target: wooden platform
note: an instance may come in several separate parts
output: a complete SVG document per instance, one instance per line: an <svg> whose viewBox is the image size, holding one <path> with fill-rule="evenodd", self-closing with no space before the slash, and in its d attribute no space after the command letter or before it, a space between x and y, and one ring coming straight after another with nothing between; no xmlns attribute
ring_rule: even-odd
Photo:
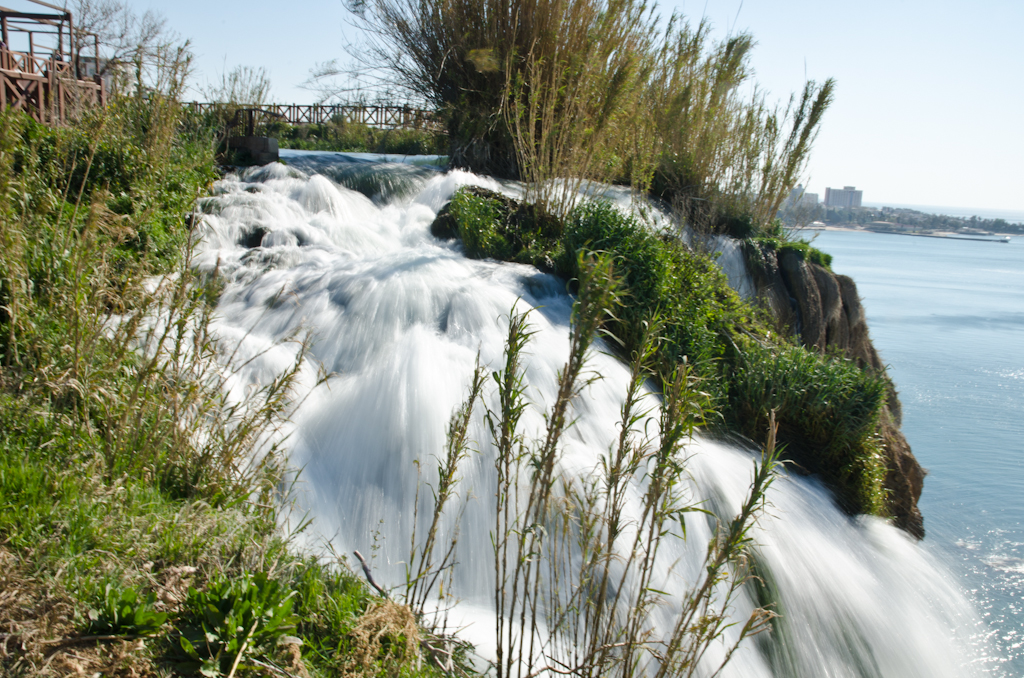
<svg viewBox="0 0 1024 678"><path fill-rule="evenodd" d="M47 58L0 48L0 107L24 111L38 122L46 124L62 124L83 107L104 106L108 95L101 78L90 81L74 79L71 64L56 58Z"/></svg>

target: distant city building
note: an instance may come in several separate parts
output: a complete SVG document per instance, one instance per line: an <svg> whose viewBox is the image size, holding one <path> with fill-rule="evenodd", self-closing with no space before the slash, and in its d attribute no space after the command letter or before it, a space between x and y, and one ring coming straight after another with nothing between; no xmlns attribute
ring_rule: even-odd
<svg viewBox="0 0 1024 678"><path fill-rule="evenodd" d="M789 207L804 206L808 206L813 207L818 205L819 199L818 194L806 192L802 184L799 184L791 190L788 201Z"/></svg>
<svg viewBox="0 0 1024 678"><path fill-rule="evenodd" d="M842 189L826 188L825 195L825 207L836 207L849 208L862 206L862 190L856 190L854 186L846 186Z"/></svg>

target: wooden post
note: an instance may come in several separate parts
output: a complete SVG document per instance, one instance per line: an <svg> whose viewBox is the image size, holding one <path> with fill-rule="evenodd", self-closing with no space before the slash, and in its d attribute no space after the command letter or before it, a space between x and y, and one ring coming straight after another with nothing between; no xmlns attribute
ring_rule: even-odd
<svg viewBox="0 0 1024 678"><path fill-rule="evenodd" d="M0 18L0 24L2 24L2 40L7 49L10 49L7 18L8 17L4 16Z"/></svg>
<svg viewBox="0 0 1024 678"><path fill-rule="evenodd" d="M69 51L72 63L72 72L76 80L80 78L78 59L78 54L74 31L72 14L68 11L67 17L69 28Z"/></svg>
<svg viewBox="0 0 1024 678"><path fill-rule="evenodd" d="M27 34L28 34L29 54L30 56L34 56L34 42L33 35L34 35L32 31L28 31Z"/></svg>
<svg viewBox="0 0 1024 678"><path fill-rule="evenodd" d="M47 78L44 98L50 124L59 124L64 122L56 116L56 101L53 96L56 94L55 81L59 79L55 76L56 64L51 56L47 74Z"/></svg>

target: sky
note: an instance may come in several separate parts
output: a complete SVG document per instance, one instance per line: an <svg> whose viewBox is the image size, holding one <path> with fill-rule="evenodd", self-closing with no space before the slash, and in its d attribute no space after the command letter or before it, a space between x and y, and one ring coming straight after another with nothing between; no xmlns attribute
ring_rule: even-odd
<svg viewBox="0 0 1024 678"><path fill-rule="evenodd" d="M1024 50L1020 46L1024 24L1024 0L864 0L856 3L802 0L662 0L661 13L679 11L693 20L706 15L720 36L741 31L751 32L757 43L752 60L758 84L783 102L809 78L819 82L831 76L837 80L836 100L825 116L808 171L807 190L824 196L825 187L855 186L864 191L864 202L980 208L1024 212ZM360 38L341 0L269 3L264 0L126 0L139 11L152 8L164 14L170 27L191 40L197 56L197 84L215 80L239 64L267 68L272 83L274 100L285 103L312 103L317 95L299 87L316 63L345 57L345 45Z"/></svg>

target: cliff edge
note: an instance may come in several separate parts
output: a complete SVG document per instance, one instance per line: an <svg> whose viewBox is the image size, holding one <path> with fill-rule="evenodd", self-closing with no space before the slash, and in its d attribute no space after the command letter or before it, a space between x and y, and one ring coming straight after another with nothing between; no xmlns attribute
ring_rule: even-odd
<svg viewBox="0 0 1024 678"><path fill-rule="evenodd" d="M882 439L887 472L884 485L887 492L886 508L897 526L918 538L924 537L923 518L917 506L923 487L925 471L916 460L905 437L900 430L901 408L897 393L871 340L862 303L853 278L834 273L825 267L807 260L804 254L797 249L782 247L778 249L751 241L745 241L744 250L758 300L776 319L778 329L798 338L805 347L822 352L839 351L863 369L884 379L889 389L879 422L879 434Z"/></svg>

